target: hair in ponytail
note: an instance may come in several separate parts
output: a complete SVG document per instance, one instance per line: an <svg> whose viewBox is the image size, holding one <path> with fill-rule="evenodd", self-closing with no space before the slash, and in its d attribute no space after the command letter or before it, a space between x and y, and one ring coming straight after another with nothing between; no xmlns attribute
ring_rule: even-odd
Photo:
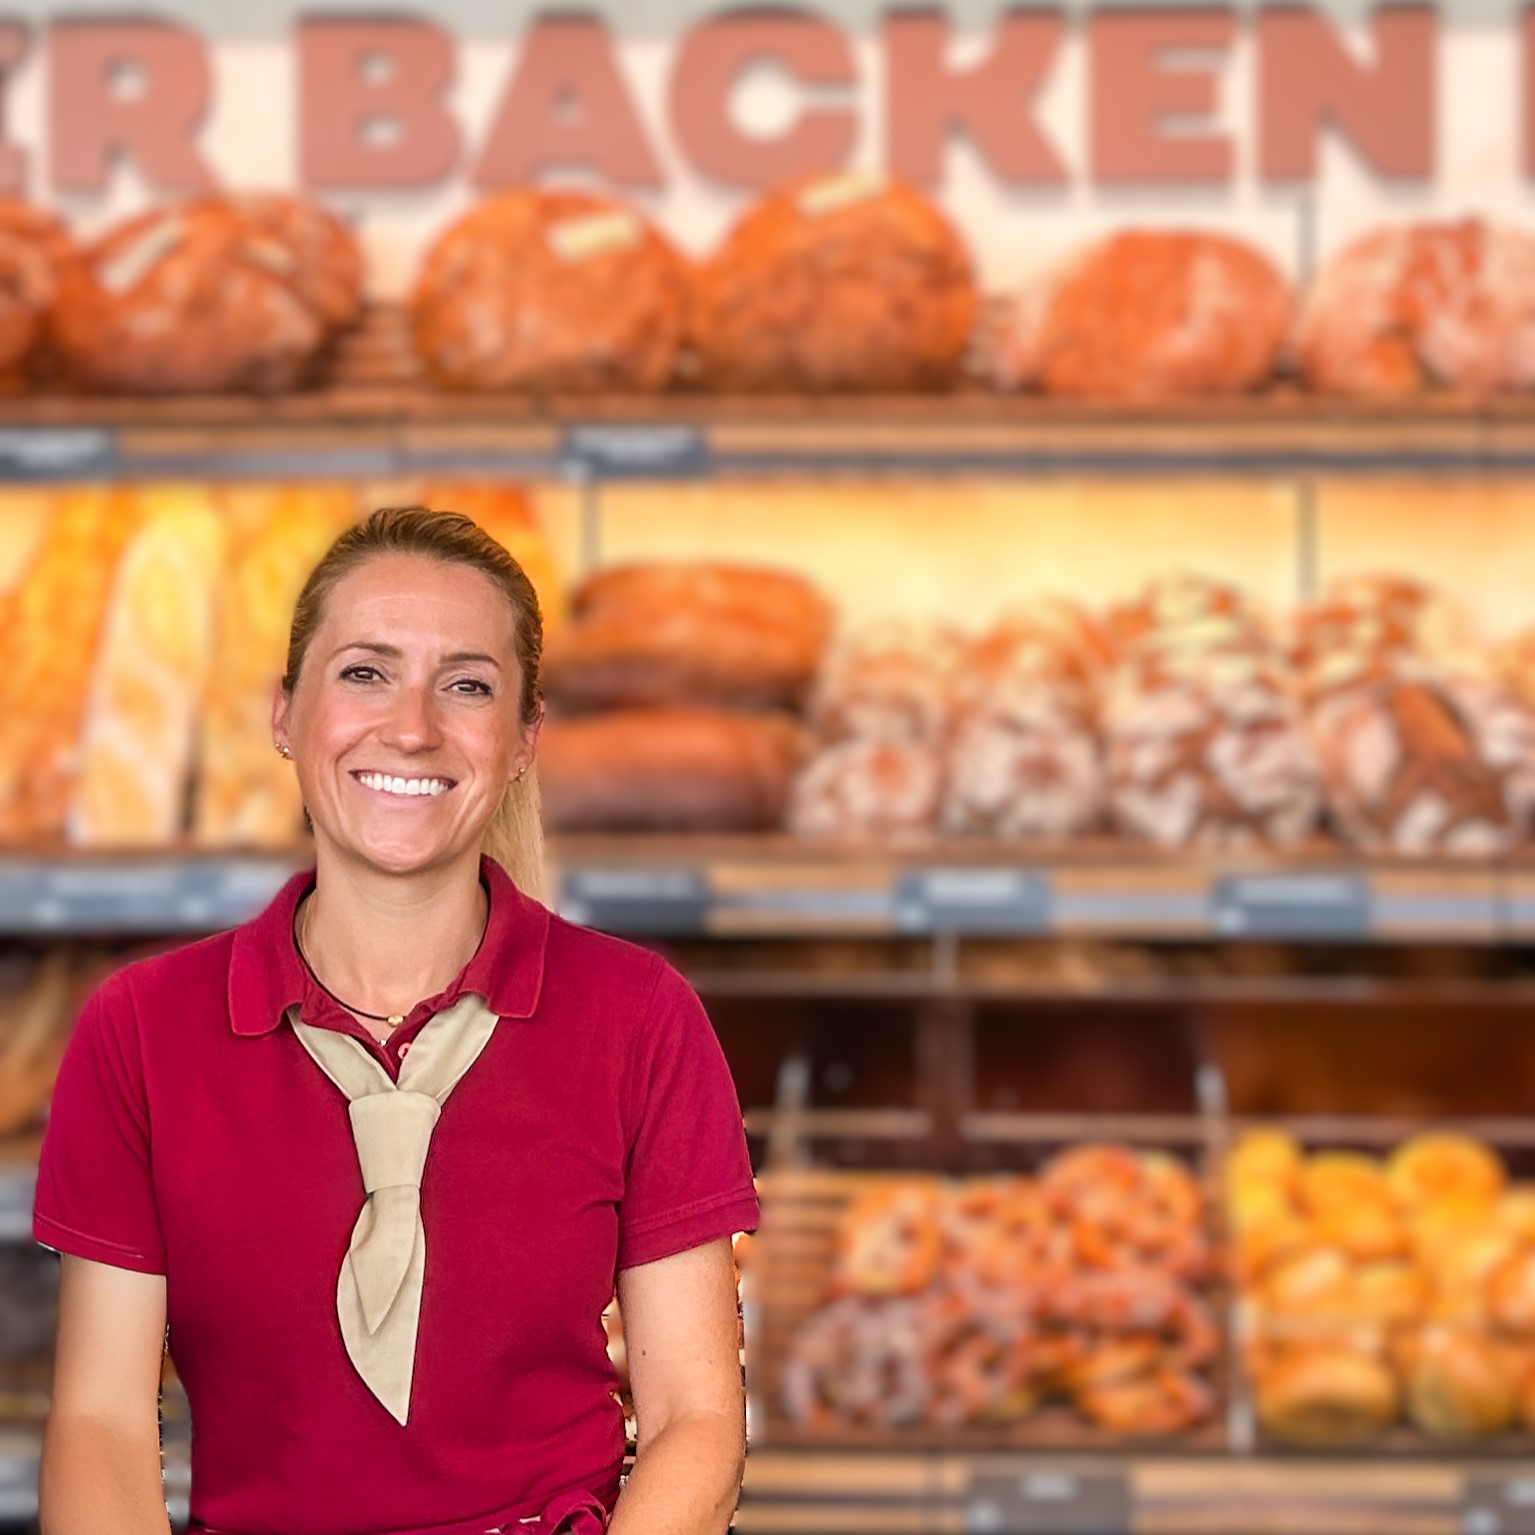
<svg viewBox="0 0 1535 1535"><path fill-rule="evenodd" d="M523 569L505 548L466 516L455 512L412 506L380 509L339 536L309 576L295 606L282 687L290 695L330 592L343 577L374 556L394 553L415 554L480 570L503 591L515 612L514 645L521 678L517 715L524 728L533 725L540 715L543 624L535 589ZM484 838L483 851L502 865L521 891L540 898L543 884L543 844L536 770L531 767L508 787Z"/></svg>

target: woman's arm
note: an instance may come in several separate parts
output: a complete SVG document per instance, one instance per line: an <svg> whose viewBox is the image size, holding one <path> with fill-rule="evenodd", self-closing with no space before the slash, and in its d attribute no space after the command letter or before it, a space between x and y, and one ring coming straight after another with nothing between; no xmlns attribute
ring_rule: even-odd
<svg viewBox="0 0 1535 1535"><path fill-rule="evenodd" d="M166 1283L164 1277L125 1270L66 1254L62 1259L59 1325L52 1401L43 1444L39 1491L41 1535L164 1535L170 1528L163 1495L159 1439L158 1400L166 1322Z"/></svg>
<svg viewBox="0 0 1535 1535"><path fill-rule="evenodd" d="M637 1452L634 1470L621 1495L610 1528L610 1535L719 1535L727 1529L737 1501L745 1456L745 1422L735 1269L729 1239L722 1239L619 1273L618 1289L637 1425Z"/></svg>

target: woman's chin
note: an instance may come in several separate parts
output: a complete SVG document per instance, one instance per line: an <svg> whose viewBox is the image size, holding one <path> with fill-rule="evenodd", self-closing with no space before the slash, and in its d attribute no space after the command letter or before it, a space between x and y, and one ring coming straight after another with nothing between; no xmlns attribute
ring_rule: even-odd
<svg viewBox="0 0 1535 1535"><path fill-rule="evenodd" d="M401 875L419 872L452 862L466 851L465 847L441 837L389 835L387 836L334 838L335 848L350 860L370 866L382 873Z"/></svg>

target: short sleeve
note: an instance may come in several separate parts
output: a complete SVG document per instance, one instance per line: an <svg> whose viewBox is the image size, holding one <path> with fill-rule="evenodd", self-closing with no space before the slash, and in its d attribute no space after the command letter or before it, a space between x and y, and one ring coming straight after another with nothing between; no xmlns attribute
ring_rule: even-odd
<svg viewBox="0 0 1535 1535"><path fill-rule="evenodd" d="M759 1213L738 1099L725 1057L700 1001L675 970L659 961L656 985L629 1064L630 1142L624 1193L619 1209L618 1269L650 1262L733 1233L755 1229Z"/></svg>
<svg viewBox="0 0 1535 1535"><path fill-rule="evenodd" d="M57 1251L140 1272L165 1274L165 1255L153 1185L149 1118L138 1039L130 999L115 976L88 999L62 1060L42 1146L33 1215L33 1234L38 1242Z"/></svg>

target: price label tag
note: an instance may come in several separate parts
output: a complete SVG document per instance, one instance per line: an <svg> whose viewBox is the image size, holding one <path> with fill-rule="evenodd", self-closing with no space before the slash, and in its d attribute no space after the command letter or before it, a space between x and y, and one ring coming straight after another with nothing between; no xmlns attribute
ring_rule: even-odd
<svg viewBox="0 0 1535 1535"><path fill-rule="evenodd" d="M937 868L902 876L896 893L896 924L903 931L950 930L979 935L998 934L1037 934L1049 931L1051 916L1051 891L1047 875L1036 871L1000 868Z"/></svg>
<svg viewBox="0 0 1535 1535"><path fill-rule="evenodd" d="M580 479L660 480L698 478L708 475L712 462L708 442L702 430L689 424L658 423L654 424L588 425L567 427L562 441L561 464L568 477Z"/></svg>
<svg viewBox="0 0 1535 1535"><path fill-rule="evenodd" d="M1129 1490L1124 1476L1108 1472L1075 1473L1039 1471L1013 1476L979 1473L973 1478L966 1507L966 1529L978 1535L1121 1535L1131 1528Z"/></svg>
<svg viewBox="0 0 1535 1535"><path fill-rule="evenodd" d="M564 878L559 911L567 920L608 931L673 936L703 933L711 898L703 876L693 871L590 869L571 870Z"/></svg>
<svg viewBox="0 0 1535 1535"><path fill-rule="evenodd" d="M0 480L60 480L101 477L111 472L116 464L116 437L110 430L90 427L0 427Z"/></svg>
<svg viewBox="0 0 1535 1535"><path fill-rule="evenodd" d="M1362 939L1370 934L1371 902L1368 880L1354 874L1321 872L1313 874L1260 874L1227 876L1217 880L1212 917L1218 934L1232 938Z"/></svg>
<svg viewBox="0 0 1535 1535"><path fill-rule="evenodd" d="M1462 1528L1466 1535L1535 1535L1535 1478L1515 1476L1503 1477L1470 1475L1467 1479Z"/></svg>

